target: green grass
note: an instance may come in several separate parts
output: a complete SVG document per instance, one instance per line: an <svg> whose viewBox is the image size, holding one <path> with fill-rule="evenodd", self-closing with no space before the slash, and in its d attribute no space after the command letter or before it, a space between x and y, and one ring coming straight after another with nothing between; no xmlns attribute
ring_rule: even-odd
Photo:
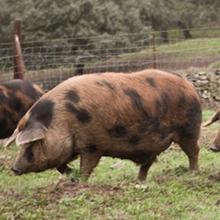
<svg viewBox="0 0 220 220"><path fill-rule="evenodd" d="M219 56L220 52L220 39L218 38L206 38L202 39L193 39L181 41L175 43L156 45L156 50L157 56L166 56L166 58L173 57L173 58L177 58L177 56L182 59L184 59L184 62L196 57L215 56ZM147 47L147 48L142 50L138 52L123 54L118 57L117 56L117 61L136 60L150 58L152 58L152 47Z"/></svg>
<svg viewBox="0 0 220 220"><path fill-rule="evenodd" d="M201 141L200 166L200 171L197 173L191 173L187 170L188 162L184 153L178 147L172 147L160 155L157 162L150 168L148 179L145 184L139 184L136 180L138 169L132 162L109 158L103 158L89 180L89 185L78 183L72 183L67 179L63 180L56 186L60 175L54 170L20 176L14 176L10 170L10 166L14 159L17 149L16 145L6 150L1 147L0 154L0 220L7 219L25 219L29 220L34 219L87 219L99 220L104 219L126 220L164 219L170 220L183 219L208 219L210 220L219 219L220 213L219 205L220 197L220 183L215 176L219 172L220 162L220 155L213 153L208 150L208 145L213 142L212 137L218 130L218 125L214 125L209 128L203 129L201 135L206 141ZM213 111L204 111L203 117L206 121L213 113ZM79 167L79 160L70 164L78 169Z"/></svg>

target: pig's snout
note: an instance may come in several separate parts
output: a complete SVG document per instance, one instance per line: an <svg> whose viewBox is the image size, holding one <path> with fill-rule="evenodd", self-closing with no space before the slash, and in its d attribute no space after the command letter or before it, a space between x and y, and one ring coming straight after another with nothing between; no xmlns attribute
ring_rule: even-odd
<svg viewBox="0 0 220 220"><path fill-rule="evenodd" d="M13 166L11 169L15 175L21 175L23 172L15 167Z"/></svg>

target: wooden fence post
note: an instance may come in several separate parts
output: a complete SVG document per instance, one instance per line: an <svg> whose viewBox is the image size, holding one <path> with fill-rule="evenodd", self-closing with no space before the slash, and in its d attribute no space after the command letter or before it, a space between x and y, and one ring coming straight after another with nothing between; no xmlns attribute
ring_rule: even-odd
<svg viewBox="0 0 220 220"><path fill-rule="evenodd" d="M156 36L154 32L152 35L152 43L153 57L153 68L156 69L157 69L157 61L156 46Z"/></svg>
<svg viewBox="0 0 220 220"><path fill-rule="evenodd" d="M14 23L13 38L14 55L13 60L14 58L14 79L24 79L25 67L22 53L21 44L21 22L20 20L16 20Z"/></svg>

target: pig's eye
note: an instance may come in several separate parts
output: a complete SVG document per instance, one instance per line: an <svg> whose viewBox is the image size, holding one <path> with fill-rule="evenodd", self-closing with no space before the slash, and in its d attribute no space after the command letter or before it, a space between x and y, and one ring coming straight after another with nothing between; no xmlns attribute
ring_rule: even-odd
<svg viewBox="0 0 220 220"><path fill-rule="evenodd" d="M25 155L27 159L28 162L31 162L33 159L33 152L32 145L31 145L27 147L25 151Z"/></svg>

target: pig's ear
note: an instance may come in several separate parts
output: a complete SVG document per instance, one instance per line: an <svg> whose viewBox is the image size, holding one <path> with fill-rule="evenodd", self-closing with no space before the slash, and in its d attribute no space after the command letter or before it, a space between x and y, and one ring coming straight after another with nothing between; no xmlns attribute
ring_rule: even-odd
<svg viewBox="0 0 220 220"><path fill-rule="evenodd" d="M45 137L45 131L46 129L42 124L38 123L34 123L34 124L29 126L23 130L18 133L16 139L16 145L21 145L25 144L39 140L44 139Z"/></svg>
<svg viewBox="0 0 220 220"><path fill-rule="evenodd" d="M4 147L7 147L11 145L15 140L18 134L18 129L15 129L14 133L10 136L4 144Z"/></svg>
<svg viewBox="0 0 220 220"><path fill-rule="evenodd" d="M203 124L202 126L204 127L208 126L217 121L220 120L220 110L214 114L211 118L211 119L204 123Z"/></svg>

